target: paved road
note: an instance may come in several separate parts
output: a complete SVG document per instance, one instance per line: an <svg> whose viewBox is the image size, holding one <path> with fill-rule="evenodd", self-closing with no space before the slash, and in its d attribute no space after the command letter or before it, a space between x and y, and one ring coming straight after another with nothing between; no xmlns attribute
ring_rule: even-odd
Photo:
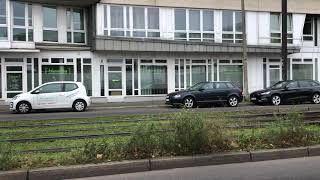
<svg viewBox="0 0 320 180"><path fill-rule="evenodd" d="M79 180L320 180L320 173L319 169L320 165L320 157L311 157L309 158L301 158L284 160L280 160L238 164L234 164L215 166L198 167L168 170L156 171L137 173L118 175L99 177L88 178L78 179Z"/></svg>
<svg viewBox="0 0 320 180"><path fill-rule="evenodd" d="M177 112L183 109L175 108L158 103L159 104L151 104L141 103L141 105L138 103L128 105L124 104L112 106L112 103L108 104L95 104L89 108L86 112L79 113L68 110L43 111L33 112L29 114L15 114L9 111L7 106L0 106L0 121L30 120L39 120L58 119L81 118L90 118L112 116L132 115L141 114L157 114ZM273 106L257 106L249 104L241 104L238 108L220 107L205 107L193 109L193 111L203 112L224 111L241 111L245 110L250 111L257 110L264 111L268 110L277 111L288 111L294 108L304 110L310 109L311 110L320 110L320 105L307 104L305 105L286 105L277 107Z"/></svg>

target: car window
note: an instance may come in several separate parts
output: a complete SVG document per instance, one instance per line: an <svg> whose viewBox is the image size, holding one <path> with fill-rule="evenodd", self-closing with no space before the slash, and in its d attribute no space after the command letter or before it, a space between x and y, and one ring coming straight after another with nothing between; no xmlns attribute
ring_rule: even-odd
<svg viewBox="0 0 320 180"><path fill-rule="evenodd" d="M290 82L287 86L287 88L297 88L298 86L298 82L296 81L292 81L294 82Z"/></svg>
<svg viewBox="0 0 320 180"><path fill-rule="evenodd" d="M231 83L226 83L228 88L235 88L235 86Z"/></svg>
<svg viewBox="0 0 320 180"><path fill-rule="evenodd" d="M44 93L50 93L63 92L63 84L59 83L53 83L55 84L51 84L45 85L39 88L39 93L43 94Z"/></svg>
<svg viewBox="0 0 320 180"><path fill-rule="evenodd" d="M216 84L215 88L218 89L226 89L227 87L226 83L214 83Z"/></svg>
<svg viewBox="0 0 320 180"><path fill-rule="evenodd" d="M310 81L311 86L315 87L316 86L320 86L320 84L318 82L314 81Z"/></svg>
<svg viewBox="0 0 320 180"><path fill-rule="evenodd" d="M66 83L65 86L65 92L73 91L74 90L78 88L77 84L71 83Z"/></svg>
<svg viewBox="0 0 320 180"><path fill-rule="evenodd" d="M202 88L205 90L208 90L213 89L213 84L211 83L208 83L204 84Z"/></svg>
<svg viewBox="0 0 320 180"><path fill-rule="evenodd" d="M189 90L198 90L206 83L200 83L196 84L189 88Z"/></svg>
<svg viewBox="0 0 320 180"><path fill-rule="evenodd" d="M300 88L301 87L311 87L312 86L310 82L311 81L299 81Z"/></svg>
<svg viewBox="0 0 320 180"><path fill-rule="evenodd" d="M270 88L273 89L283 88L287 83L288 82L282 81L279 82L271 86Z"/></svg>

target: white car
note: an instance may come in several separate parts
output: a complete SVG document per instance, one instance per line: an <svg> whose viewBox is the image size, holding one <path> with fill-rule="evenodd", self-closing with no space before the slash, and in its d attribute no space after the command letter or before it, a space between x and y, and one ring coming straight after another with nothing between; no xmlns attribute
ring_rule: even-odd
<svg viewBox="0 0 320 180"><path fill-rule="evenodd" d="M75 111L80 112L85 111L88 106L90 106L91 102L90 98L87 96L86 89L82 83L76 82L49 82L51 83L46 83L28 92L17 95L10 100L10 110L15 111L19 113L29 113L33 108L34 110L41 109L54 109L67 108L71 108Z"/></svg>

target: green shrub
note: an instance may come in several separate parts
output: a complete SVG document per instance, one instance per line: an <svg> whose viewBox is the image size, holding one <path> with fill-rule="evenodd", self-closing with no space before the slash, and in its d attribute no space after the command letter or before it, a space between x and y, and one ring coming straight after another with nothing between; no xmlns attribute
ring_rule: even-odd
<svg viewBox="0 0 320 180"><path fill-rule="evenodd" d="M0 143L0 170L7 170L17 168L19 167L19 162L14 153L12 148L10 144L4 143Z"/></svg>

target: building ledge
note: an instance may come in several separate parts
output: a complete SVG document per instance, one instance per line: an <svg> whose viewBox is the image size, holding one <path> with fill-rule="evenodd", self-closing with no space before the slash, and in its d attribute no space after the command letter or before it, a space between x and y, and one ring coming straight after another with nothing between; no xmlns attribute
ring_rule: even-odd
<svg viewBox="0 0 320 180"><path fill-rule="evenodd" d="M62 50L71 51L75 50L82 51L90 51L91 49L92 48L86 45L69 44L47 43L35 43L36 48L42 50Z"/></svg>
<svg viewBox="0 0 320 180"><path fill-rule="evenodd" d="M19 0L22 1L30 3L35 3L46 4L55 5L72 6L78 6L83 7L87 6L100 2L100 0Z"/></svg>
<svg viewBox="0 0 320 180"><path fill-rule="evenodd" d="M22 53L36 53L41 51L38 49L0 49L0 52L13 53L21 52Z"/></svg>
<svg viewBox="0 0 320 180"><path fill-rule="evenodd" d="M97 36L94 45L93 50L100 51L133 51L137 52L141 51L158 52L206 52L210 53L215 52L219 53L236 52L242 52L242 44L220 43L196 42L185 41L167 40L154 39L138 38L120 38L101 36ZM281 54L281 47L272 45L248 45L248 53L274 53ZM300 52L300 48L297 46L288 46L288 54L296 53Z"/></svg>

